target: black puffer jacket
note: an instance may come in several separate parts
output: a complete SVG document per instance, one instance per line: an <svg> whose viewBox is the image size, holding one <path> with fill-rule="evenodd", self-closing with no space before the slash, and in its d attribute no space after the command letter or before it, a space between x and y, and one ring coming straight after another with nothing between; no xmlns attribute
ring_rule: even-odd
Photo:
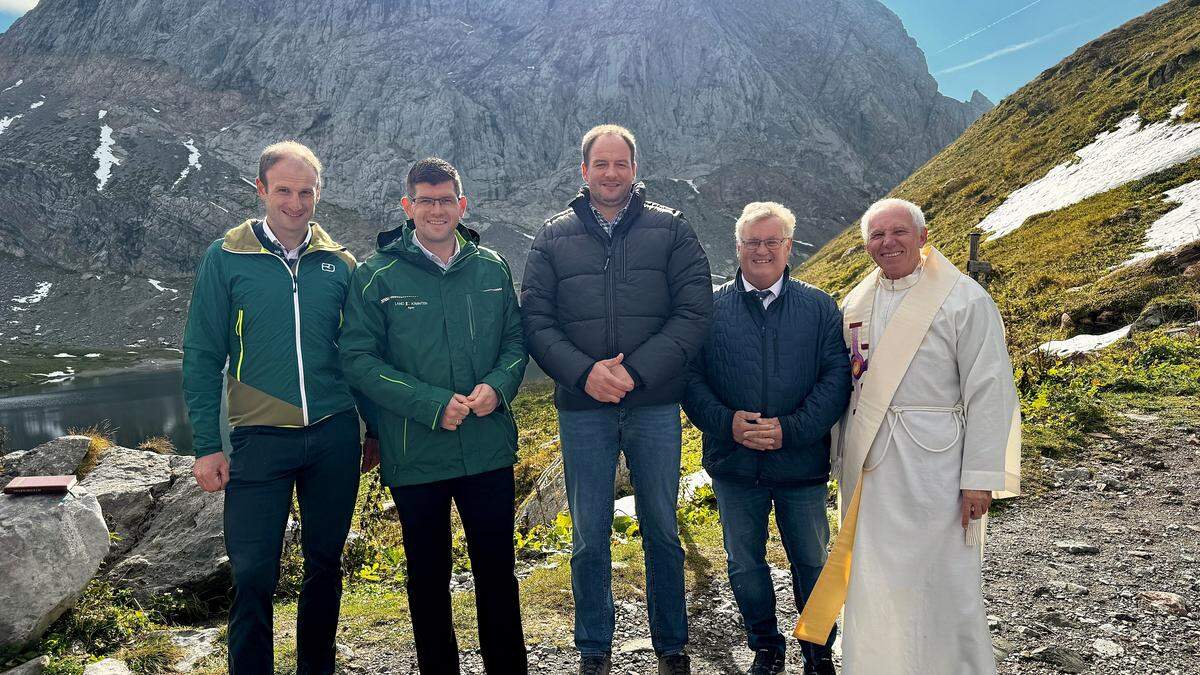
<svg viewBox="0 0 1200 675"><path fill-rule="evenodd" d="M586 394L583 387L594 362L624 353L624 363L637 385L621 402L628 407L680 402L686 385L686 363L698 353L706 337L712 306L712 287L708 261L699 240L680 212L645 200L645 187L639 183L634 189L629 206L610 238L592 216L586 186L564 211L550 218L535 238L526 265L521 293L524 333L529 353L556 382L555 403L559 409L577 410L606 406Z"/></svg>

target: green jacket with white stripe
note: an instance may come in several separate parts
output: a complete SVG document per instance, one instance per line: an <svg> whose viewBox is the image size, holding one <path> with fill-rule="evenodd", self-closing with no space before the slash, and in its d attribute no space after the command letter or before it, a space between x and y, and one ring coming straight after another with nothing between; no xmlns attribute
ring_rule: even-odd
<svg viewBox="0 0 1200 675"><path fill-rule="evenodd" d="M458 225L460 252L445 272L414 245L412 223L379 234L377 251L358 267L353 277L340 344L343 368L349 384L375 403L381 454L381 477L388 486L414 485L476 474L513 465L516 461L517 433L511 405L522 380L528 358L523 342L520 313L509 266L498 253L478 245L478 233ZM491 385L502 401L488 416L468 415L455 432L440 428L442 413L455 392L468 396L479 382Z"/></svg>
<svg viewBox="0 0 1200 675"><path fill-rule="evenodd" d="M227 387L229 425L302 428L337 413L355 408L355 400L341 373L337 348L343 306L356 264L354 257L313 222L311 239L293 269L255 230L261 221L249 220L232 229L208 248L197 271L184 336L183 385L197 458L221 451L220 414L223 378Z"/></svg>

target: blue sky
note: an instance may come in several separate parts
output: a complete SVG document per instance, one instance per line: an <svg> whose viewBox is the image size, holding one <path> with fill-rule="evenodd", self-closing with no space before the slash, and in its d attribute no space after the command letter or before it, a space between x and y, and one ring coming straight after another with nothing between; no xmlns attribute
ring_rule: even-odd
<svg viewBox="0 0 1200 675"><path fill-rule="evenodd" d="M979 89L995 103L1087 42L1160 4L1163 0L882 0L897 15L925 53L930 68L944 94L960 99L968 99L973 89ZM0 0L0 30L6 29L20 14L20 9L35 5L37 0Z"/></svg>
<svg viewBox="0 0 1200 675"><path fill-rule="evenodd" d="M973 89L978 89L995 102L1014 91L1091 40L1163 3L1159 0L883 0L884 4L897 14L926 55L930 71L938 81L941 92L957 99L968 99Z"/></svg>

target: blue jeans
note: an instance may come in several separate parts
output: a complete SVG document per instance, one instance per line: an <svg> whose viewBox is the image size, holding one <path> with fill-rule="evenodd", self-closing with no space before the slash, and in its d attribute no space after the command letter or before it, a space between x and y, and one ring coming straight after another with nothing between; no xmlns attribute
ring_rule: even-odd
<svg viewBox="0 0 1200 675"><path fill-rule="evenodd" d="M794 598L797 609L802 609L818 578L826 558L829 530L825 507L827 496L826 484L788 488L756 486L713 477L713 488L717 498L727 558L730 583L747 631L749 647L754 650L769 648L784 650L787 643L777 626L774 586L766 557L769 514L774 503L777 524L790 565ZM836 634L836 626L825 646L831 648Z"/></svg>
<svg viewBox="0 0 1200 675"><path fill-rule="evenodd" d="M647 602L652 645L660 656L682 652L687 644L687 621L684 591L684 553L680 543L676 515L679 480L681 428L678 404L629 408L610 406L593 410L558 412L569 508L573 520L572 587L575 606L575 644L581 654L605 654L611 652L615 620L611 583L611 542L615 479L619 453L624 452L631 473L646 565Z"/></svg>

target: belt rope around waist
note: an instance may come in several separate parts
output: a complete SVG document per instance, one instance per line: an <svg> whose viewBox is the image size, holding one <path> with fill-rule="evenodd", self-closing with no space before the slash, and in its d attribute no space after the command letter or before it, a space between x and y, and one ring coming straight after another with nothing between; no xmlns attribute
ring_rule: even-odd
<svg viewBox="0 0 1200 675"><path fill-rule="evenodd" d="M864 472L872 471L879 466L886 457L892 443L897 423L898 422L913 442L926 451L934 453L940 453L948 451L956 445L962 437L965 426L965 408L961 403L950 407L942 406L903 406L893 405L888 407L888 437L880 457L873 465L863 467ZM904 413L927 412L952 414L955 421L956 435L952 441L944 447L936 449L928 446L921 442L911 430L904 418Z"/></svg>

